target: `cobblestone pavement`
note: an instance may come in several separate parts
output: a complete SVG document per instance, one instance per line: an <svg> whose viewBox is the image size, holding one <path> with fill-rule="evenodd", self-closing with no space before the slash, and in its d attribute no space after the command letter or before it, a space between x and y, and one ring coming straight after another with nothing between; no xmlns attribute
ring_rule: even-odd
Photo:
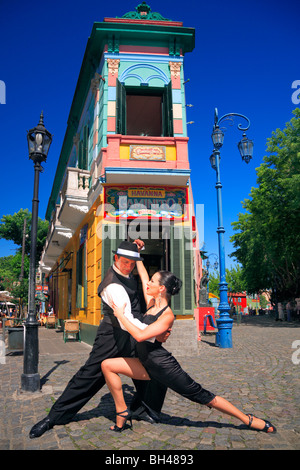
<svg viewBox="0 0 300 470"><path fill-rule="evenodd" d="M300 450L300 323L276 322L268 317L244 317L242 323L233 325L233 348L223 349L215 347L215 338L212 333L202 337L197 355L191 357L177 356L182 366L192 377L206 388L227 399L244 411L269 420L277 427L277 434L273 435L252 431L235 419L189 401L169 390L163 407L161 423L155 424L133 421L133 429L119 434L108 430L114 420L114 404L106 386L78 413L75 420L64 426L56 426L40 438L31 440L28 435L32 426L46 415L52 404L62 392L67 382L84 362L92 348L84 343L63 343L62 334L57 331L41 328L39 332L40 342L39 372L41 377L42 391L34 393L22 392L20 388L20 378L23 366L23 354L7 353L4 364L0 364L0 385L1 397L0 420L0 450L86 450L135 451L139 450L166 451L229 450ZM123 379L126 400L130 402L134 389L130 379Z"/></svg>

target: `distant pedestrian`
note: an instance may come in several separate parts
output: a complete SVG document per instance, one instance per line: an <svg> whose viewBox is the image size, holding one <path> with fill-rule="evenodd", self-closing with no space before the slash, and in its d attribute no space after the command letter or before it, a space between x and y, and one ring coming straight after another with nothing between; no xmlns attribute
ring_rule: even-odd
<svg viewBox="0 0 300 470"><path fill-rule="evenodd" d="M49 316L54 315L54 311L52 306L50 305L49 304L48 313Z"/></svg>
<svg viewBox="0 0 300 470"><path fill-rule="evenodd" d="M298 320L299 322L300 320L300 298L297 298L295 299L296 303L296 317Z"/></svg>
<svg viewBox="0 0 300 470"><path fill-rule="evenodd" d="M279 321L283 321L284 319L284 312L283 307L281 303L278 303L278 319Z"/></svg>
<svg viewBox="0 0 300 470"><path fill-rule="evenodd" d="M289 323L291 320L291 312L292 308L291 301L290 301L286 304L287 320Z"/></svg>

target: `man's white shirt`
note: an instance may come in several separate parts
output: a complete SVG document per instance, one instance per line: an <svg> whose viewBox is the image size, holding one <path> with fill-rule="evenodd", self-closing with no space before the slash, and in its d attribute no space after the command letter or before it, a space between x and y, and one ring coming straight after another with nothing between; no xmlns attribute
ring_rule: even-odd
<svg viewBox="0 0 300 470"><path fill-rule="evenodd" d="M125 289L122 285L116 283L112 283L105 287L101 293L101 297L104 302L112 308L113 303L118 307L122 307L126 303L125 308L124 315L131 323L143 331L148 325L143 323L138 319L133 317L131 310L131 303L128 295ZM122 274L114 264L113 269L119 274L124 277L129 277ZM119 319L118 319L120 326L123 330L127 331L127 330ZM151 338L146 341L154 342L156 338Z"/></svg>

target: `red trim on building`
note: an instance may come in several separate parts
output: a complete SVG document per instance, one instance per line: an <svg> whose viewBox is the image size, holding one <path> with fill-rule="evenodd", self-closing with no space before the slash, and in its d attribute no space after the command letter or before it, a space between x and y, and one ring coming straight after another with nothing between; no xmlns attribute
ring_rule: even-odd
<svg viewBox="0 0 300 470"><path fill-rule="evenodd" d="M183 26L183 22L164 21L146 20L135 19L125 18L104 18L104 22L117 23L123 23L144 24L149 24L165 26L170 26L181 27Z"/></svg>

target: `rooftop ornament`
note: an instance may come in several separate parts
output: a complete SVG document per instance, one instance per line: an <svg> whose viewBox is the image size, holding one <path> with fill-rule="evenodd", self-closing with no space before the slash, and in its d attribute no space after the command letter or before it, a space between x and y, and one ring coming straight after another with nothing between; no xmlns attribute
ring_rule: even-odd
<svg viewBox="0 0 300 470"><path fill-rule="evenodd" d="M151 7L144 1L138 5L135 9L137 11L131 11L123 15L122 18L135 19L141 20L142 19L158 21L172 21L172 20L164 18L161 14L156 12L152 12Z"/></svg>

